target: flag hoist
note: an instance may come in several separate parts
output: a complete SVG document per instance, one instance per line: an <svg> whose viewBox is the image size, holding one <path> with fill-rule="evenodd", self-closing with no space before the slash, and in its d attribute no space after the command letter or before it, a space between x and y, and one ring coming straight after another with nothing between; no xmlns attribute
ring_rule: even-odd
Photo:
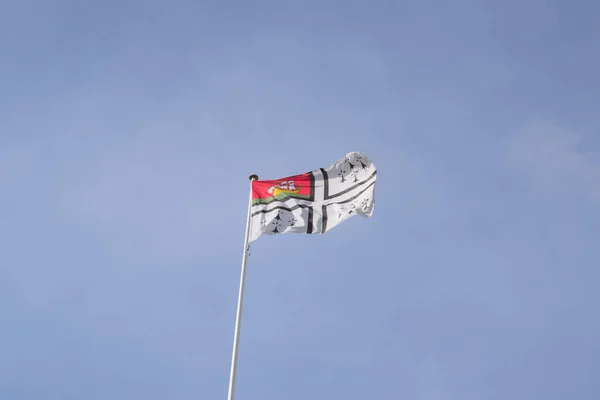
<svg viewBox="0 0 600 400"><path fill-rule="evenodd" d="M234 400L235 383L245 277L249 243L257 239L262 235L270 235L288 233L315 234L323 234L350 217L357 215L368 218L372 216L374 208L374 191L377 169L370 159L360 152L351 152L327 167L316 169L306 173L273 180L259 180L257 175L250 175L250 194L237 305L228 396L228 400Z"/></svg>

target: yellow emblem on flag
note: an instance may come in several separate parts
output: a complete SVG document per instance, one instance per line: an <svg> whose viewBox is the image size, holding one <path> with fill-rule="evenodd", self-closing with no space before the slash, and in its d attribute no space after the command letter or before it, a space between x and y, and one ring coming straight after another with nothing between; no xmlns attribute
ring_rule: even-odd
<svg viewBox="0 0 600 400"><path fill-rule="evenodd" d="M293 190L278 188L280 187L275 187L273 190L273 195L276 196L277 196L281 194L296 194L300 192L300 189Z"/></svg>

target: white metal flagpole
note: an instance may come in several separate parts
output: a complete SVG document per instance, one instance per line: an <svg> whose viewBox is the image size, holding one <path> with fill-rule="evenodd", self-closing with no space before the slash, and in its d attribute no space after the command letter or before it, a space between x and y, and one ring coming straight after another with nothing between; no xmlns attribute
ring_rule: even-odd
<svg viewBox="0 0 600 400"><path fill-rule="evenodd" d="M240 327L241 323L243 297L248 251L248 246L250 230L252 199L252 181L258 180L258 175L252 174L249 178L251 182L250 198L249 198L247 222L242 260L241 274L240 279L237 308L235 326L231 366L228 396L228 400L234 400L234 395L238 352Z"/></svg>

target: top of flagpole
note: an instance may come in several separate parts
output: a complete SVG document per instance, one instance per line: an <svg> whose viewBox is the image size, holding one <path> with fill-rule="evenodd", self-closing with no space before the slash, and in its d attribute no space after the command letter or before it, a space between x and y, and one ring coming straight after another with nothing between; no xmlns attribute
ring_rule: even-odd
<svg viewBox="0 0 600 400"><path fill-rule="evenodd" d="M253 174L249 176L249 180L251 181L255 181L259 179L258 175L254 174Z"/></svg>

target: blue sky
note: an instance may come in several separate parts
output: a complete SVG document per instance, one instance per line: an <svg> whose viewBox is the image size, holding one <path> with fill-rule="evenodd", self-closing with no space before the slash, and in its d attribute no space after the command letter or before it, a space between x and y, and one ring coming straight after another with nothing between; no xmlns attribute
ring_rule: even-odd
<svg viewBox="0 0 600 400"><path fill-rule="evenodd" d="M373 219L351 218L323 236L293 235L259 238L249 260L236 399L412 399L416 400L597 399L600 392L599 256L600 212L600 44L599 5L591 1L276 1L50 1L4 0L0 10L0 398L61 400L132 399L217 399L226 397L250 172L272 179L324 167L351 151L364 151L379 168Z"/></svg>

